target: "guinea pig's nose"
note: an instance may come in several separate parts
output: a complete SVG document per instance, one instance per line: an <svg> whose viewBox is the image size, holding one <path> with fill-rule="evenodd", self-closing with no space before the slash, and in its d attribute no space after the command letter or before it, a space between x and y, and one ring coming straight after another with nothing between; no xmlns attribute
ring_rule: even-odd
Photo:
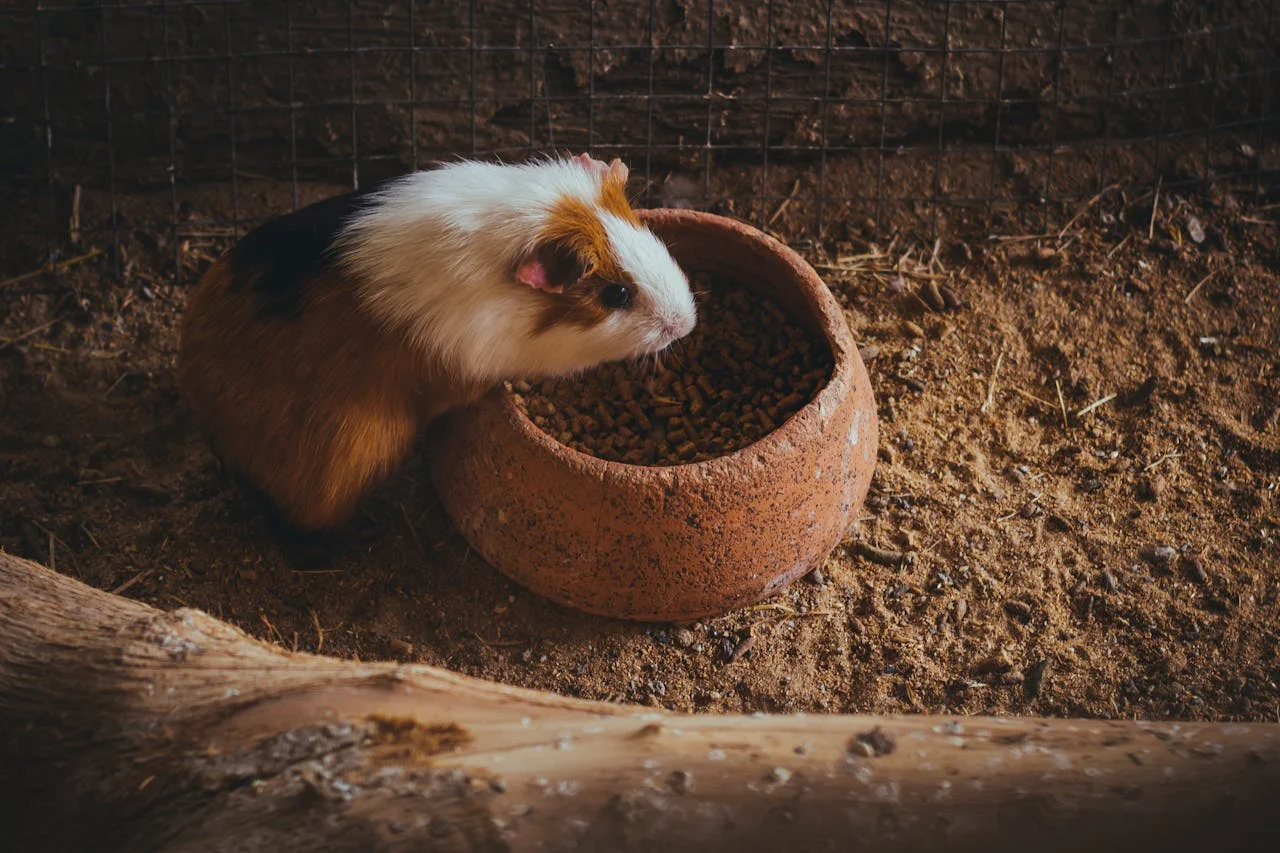
<svg viewBox="0 0 1280 853"><path fill-rule="evenodd" d="M673 338L683 338L692 332L695 326L696 320L695 316L691 314L681 314L667 319L666 325Z"/></svg>

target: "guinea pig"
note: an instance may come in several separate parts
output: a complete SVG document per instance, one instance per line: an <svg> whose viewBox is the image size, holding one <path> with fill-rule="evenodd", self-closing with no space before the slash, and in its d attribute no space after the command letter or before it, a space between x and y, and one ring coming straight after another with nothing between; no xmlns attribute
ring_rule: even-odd
<svg viewBox="0 0 1280 853"><path fill-rule="evenodd" d="M607 165L584 154L507 165L465 160L403 175L374 187L319 202L254 229L206 272L191 293L179 335L178 382L197 422L227 470L267 498L287 527L302 533L330 530L350 517L364 496L396 469L423 428L449 409L473 402L502 380L570 374L607 362L656 353L692 332L698 318L688 280L663 243L640 223L626 197L627 167L618 159Z"/></svg>

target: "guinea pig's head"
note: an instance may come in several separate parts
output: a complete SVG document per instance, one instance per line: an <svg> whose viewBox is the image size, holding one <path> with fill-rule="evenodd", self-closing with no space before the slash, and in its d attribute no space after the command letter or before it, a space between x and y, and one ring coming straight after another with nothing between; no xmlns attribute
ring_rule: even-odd
<svg viewBox="0 0 1280 853"><path fill-rule="evenodd" d="M481 380L569 373L607 362L659 352L694 329L697 311L686 277L665 246L637 217L626 197L627 168L617 159L608 165L585 155L506 165L465 160L397 178L371 194L344 226L333 248L343 271L355 280L366 307L390 329L397 330L451 372Z"/></svg>
<svg viewBox="0 0 1280 853"><path fill-rule="evenodd" d="M579 170L587 177L586 191L574 181L566 181L565 190L551 199L529 241L511 265L513 287L526 291L529 325L525 341L532 368L538 372L569 372L606 362L657 353L689 334L696 325L696 307L687 278L663 243L639 221L626 198L627 167L618 159L607 165L586 155L548 165Z"/></svg>

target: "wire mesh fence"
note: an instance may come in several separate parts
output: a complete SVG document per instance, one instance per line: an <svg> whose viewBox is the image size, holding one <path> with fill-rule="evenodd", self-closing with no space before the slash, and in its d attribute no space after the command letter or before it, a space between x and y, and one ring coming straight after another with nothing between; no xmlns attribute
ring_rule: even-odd
<svg viewBox="0 0 1280 853"><path fill-rule="evenodd" d="M640 2L505 0L388 3L365 0L10 2L0 9L0 167L14 222L0 243L0 264L6 272L57 261L100 246L121 266L120 246L138 238L168 258L168 272L182 278L192 272L183 241L219 245L259 220L328 194L457 155L516 159L532 152L585 150L629 161L640 202L724 212L799 238L834 240L900 231L966 233L1048 227L1103 190L1219 184L1254 195L1269 188L1279 167L1277 0L942 0L676 0Z"/></svg>

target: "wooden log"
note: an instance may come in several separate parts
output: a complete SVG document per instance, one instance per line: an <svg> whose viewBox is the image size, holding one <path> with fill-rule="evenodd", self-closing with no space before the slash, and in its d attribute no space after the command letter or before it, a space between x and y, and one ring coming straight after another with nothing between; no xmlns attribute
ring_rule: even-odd
<svg viewBox="0 0 1280 853"><path fill-rule="evenodd" d="M634 851L923 850L1195 850L1274 849L1280 835L1280 727L1264 724L1184 724L1048 719L828 716L698 716L582 701L479 681L424 666L349 662L281 651L193 609L166 613L86 586L36 564L0 554L0 849L15 851L308 851Z"/></svg>

